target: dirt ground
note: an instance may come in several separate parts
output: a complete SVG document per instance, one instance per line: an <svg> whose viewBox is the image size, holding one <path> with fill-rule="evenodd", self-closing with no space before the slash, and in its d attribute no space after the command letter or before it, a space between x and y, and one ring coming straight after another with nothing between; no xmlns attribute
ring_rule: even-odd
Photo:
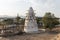
<svg viewBox="0 0 60 40"><path fill-rule="evenodd" d="M55 40L55 37L60 33L53 33L55 32L51 33L45 32L44 31L40 31L40 33L27 34L25 33L26 34L12 36L6 37L0 37L0 40L53 40L51 39Z"/></svg>
<svg viewBox="0 0 60 40"><path fill-rule="evenodd" d="M57 34L53 34L45 33L39 33L37 34L28 34L18 35L7 37L0 37L0 40L50 40L54 38Z"/></svg>

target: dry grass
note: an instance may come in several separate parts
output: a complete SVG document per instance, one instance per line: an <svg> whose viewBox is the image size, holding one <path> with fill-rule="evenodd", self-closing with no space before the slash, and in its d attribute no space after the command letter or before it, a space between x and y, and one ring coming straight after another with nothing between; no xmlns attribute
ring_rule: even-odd
<svg viewBox="0 0 60 40"><path fill-rule="evenodd" d="M6 37L0 38L0 40L50 40L56 36L58 34L52 34L44 33L42 34L27 34L19 35L8 37Z"/></svg>
<svg viewBox="0 0 60 40"><path fill-rule="evenodd" d="M26 34L13 36L8 37L4 37L0 38L0 40L52 40L53 39L54 40L54 37L58 35L56 34L51 34L47 32L41 32L43 33L33 34Z"/></svg>

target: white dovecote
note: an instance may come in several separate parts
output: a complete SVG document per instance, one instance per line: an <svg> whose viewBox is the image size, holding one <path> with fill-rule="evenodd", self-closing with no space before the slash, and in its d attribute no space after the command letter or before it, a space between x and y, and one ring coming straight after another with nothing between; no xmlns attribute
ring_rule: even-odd
<svg viewBox="0 0 60 40"><path fill-rule="evenodd" d="M34 11L32 7L30 7L27 14L26 15L25 22L24 31L28 33L37 32L38 30L38 28L35 15Z"/></svg>

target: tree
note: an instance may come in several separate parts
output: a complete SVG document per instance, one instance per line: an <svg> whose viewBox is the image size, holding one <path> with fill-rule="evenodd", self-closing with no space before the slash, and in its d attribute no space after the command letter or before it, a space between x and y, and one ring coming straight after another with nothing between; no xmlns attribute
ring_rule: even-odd
<svg viewBox="0 0 60 40"><path fill-rule="evenodd" d="M41 28L42 24L42 17L36 17L37 23L39 28Z"/></svg>
<svg viewBox="0 0 60 40"><path fill-rule="evenodd" d="M16 22L19 26L20 23L20 19L21 19L18 15L16 18Z"/></svg>
<svg viewBox="0 0 60 40"><path fill-rule="evenodd" d="M25 19L23 17L21 20L21 24L24 25L25 21Z"/></svg>
<svg viewBox="0 0 60 40"><path fill-rule="evenodd" d="M44 28L49 28L51 31L55 26L55 25L59 24L59 22L57 18L52 14L49 12L47 12L42 19L44 26Z"/></svg>
<svg viewBox="0 0 60 40"><path fill-rule="evenodd" d="M13 19L7 18L9 19L5 19L4 18L3 23L8 24L12 24L13 23Z"/></svg>
<svg viewBox="0 0 60 40"><path fill-rule="evenodd" d="M39 26L39 21L42 20L38 17L36 17L37 23Z"/></svg>
<svg viewBox="0 0 60 40"><path fill-rule="evenodd" d="M18 14L16 18L16 23L17 27L15 28L20 32L17 34L23 34L21 23L23 21L21 17L20 18Z"/></svg>

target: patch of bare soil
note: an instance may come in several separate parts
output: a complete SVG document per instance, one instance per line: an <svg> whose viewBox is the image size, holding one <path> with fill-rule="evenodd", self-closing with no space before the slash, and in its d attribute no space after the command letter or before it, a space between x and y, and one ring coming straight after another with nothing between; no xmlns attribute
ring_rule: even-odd
<svg viewBox="0 0 60 40"><path fill-rule="evenodd" d="M60 40L60 33L56 35L52 40Z"/></svg>
<svg viewBox="0 0 60 40"><path fill-rule="evenodd" d="M54 38L57 34L53 34L43 33L39 34L41 33L37 34L26 34L13 36L7 37L1 37L0 40L50 40Z"/></svg>

